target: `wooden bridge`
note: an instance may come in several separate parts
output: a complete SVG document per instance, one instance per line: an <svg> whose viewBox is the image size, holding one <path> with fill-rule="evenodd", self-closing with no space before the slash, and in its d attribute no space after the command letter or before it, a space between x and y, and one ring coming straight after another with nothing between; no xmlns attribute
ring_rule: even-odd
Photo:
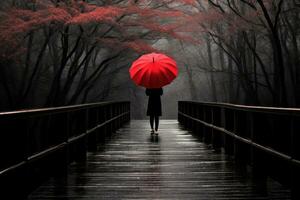
<svg viewBox="0 0 300 200"><path fill-rule="evenodd" d="M299 199L300 157L299 123L300 109L289 109L254 107L212 103L178 102L178 120L162 120L158 137L150 135L148 120L130 120L130 102L107 102L66 107L4 113L0 113L0 152L1 158L0 169L1 199L104 199L208 199Z"/></svg>

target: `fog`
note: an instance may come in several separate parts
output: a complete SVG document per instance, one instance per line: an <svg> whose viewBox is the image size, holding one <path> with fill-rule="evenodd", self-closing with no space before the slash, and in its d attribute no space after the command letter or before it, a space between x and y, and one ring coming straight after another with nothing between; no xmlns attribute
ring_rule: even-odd
<svg viewBox="0 0 300 200"><path fill-rule="evenodd" d="M161 96L162 106L162 119L173 119L177 118L177 107L178 101L185 100L206 101L211 101L211 95L209 88L206 72L197 71L193 71L192 80L197 89L195 92L190 84L191 81L187 75L187 69L195 68L196 61L192 58L197 54L192 46L187 44L185 48L190 48L190 55L187 56L182 50L181 44L173 40L162 39L154 44L155 47L165 52L174 59L177 63L179 71L178 76L172 83L163 87L164 94ZM127 66L118 73L114 75L113 85L117 86L112 89L106 100L127 100L131 101L132 113L132 119L147 119L146 113L148 98L145 93L145 88L135 85L131 80L129 74L129 69L132 63L130 61ZM191 63L190 67L185 63ZM192 99L196 94L197 98Z"/></svg>
<svg viewBox="0 0 300 200"><path fill-rule="evenodd" d="M4 111L72 105L95 102L127 100L131 102L132 119L146 119L147 100L144 88L135 85L130 79L128 71L133 61L142 55L151 52L162 52L176 60L179 71L178 77L170 84L164 87L164 93L162 97L162 118L173 119L177 117L177 102L183 100L221 102L250 105L292 107L300 107L300 59L299 5L298 1L290 1L274 0L261 3L257 1L246 2L236 0L234 7L220 1L209 1L205 3L198 1L174 1L170 4L158 1L31 1L10 0L0 3L0 97L0 110Z"/></svg>

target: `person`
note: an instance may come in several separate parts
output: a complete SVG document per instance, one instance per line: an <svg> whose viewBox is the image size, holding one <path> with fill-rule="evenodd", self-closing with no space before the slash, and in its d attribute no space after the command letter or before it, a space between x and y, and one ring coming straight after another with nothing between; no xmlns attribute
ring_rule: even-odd
<svg viewBox="0 0 300 200"><path fill-rule="evenodd" d="M162 114L161 105L161 100L160 96L163 95L163 89L161 88L147 88L146 91L146 95L150 97L148 99L147 116L151 116L150 117L151 135L155 133L157 136L158 134L159 118ZM155 131L153 128L154 122L155 120Z"/></svg>

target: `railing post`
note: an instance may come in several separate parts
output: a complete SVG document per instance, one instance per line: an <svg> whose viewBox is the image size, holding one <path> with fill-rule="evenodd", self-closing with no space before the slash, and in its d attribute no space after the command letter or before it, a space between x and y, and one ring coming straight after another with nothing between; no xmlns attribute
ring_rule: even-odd
<svg viewBox="0 0 300 200"><path fill-rule="evenodd" d="M185 103L185 113L188 114L189 114L189 107L188 103ZM185 118L185 125L188 129L189 127L189 120L186 116Z"/></svg>
<svg viewBox="0 0 300 200"><path fill-rule="evenodd" d="M190 116L195 117L195 104L193 103L194 104L190 104ZM190 120L190 128L192 132L194 132L194 128L195 122L194 120Z"/></svg>
<svg viewBox="0 0 300 200"><path fill-rule="evenodd" d="M222 133L215 129L212 129L212 143L213 147L216 151L220 151L222 146ZM212 124L215 126L220 127L221 123L221 112L219 107L213 107L212 110Z"/></svg>
<svg viewBox="0 0 300 200"><path fill-rule="evenodd" d="M108 134L109 130L108 125L106 122L104 126L103 129L103 136L102 134L103 138L103 142L106 142L106 137L107 137L109 133ZM103 112L104 117L104 121L105 123L109 118L109 109L107 105L106 105L102 108L104 109Z"/></svg>
<svg viewBox="0 0 300 200"><path fill-rule="evenodd" d="M59 157L58 155L58 160L56 164L53 165L54 167L57 166L57 171L61 174L67 174L68 170L68 164L70 163L70 159L69 145L67 145L60 151L62 151L60 155ZM69 114L67 113L63 113L63 118L61 121L63 127L64 125L65 129L59 132L59 133L63 135L62 140L62 142L64 142L68 143L69 133Z"/></svg>
<svg viewBox="0 0 300 200"><path fill-rule="evenodd" d="M298 115L292 119L291 140L291 148L292 154L291 152L291 157L296 160L300 160L300 133L300 120ZM299 187L300 183L300 163L294 162L292 162L291 165L291 178L292 176L291 185L291 192L292 200L299 200L300 198L300 191Z"/></svg>
<svg viewBox="0 0 300 200"><path fill-rule="evenodd" d="M221 128L225 129L225 108L221 107L220 110L221 108L220 113L220 126ZM221 137L222 137L222 146L223 148L225 153L227 153L227 147L228 149L227 144L226 138L227 134L225 133L223 133Z"/></svg>
<svg viewBox="0 0 300 200"><path fill-rule="evenodd" d="M264 152L256 148L252 147L251 146L252 152L251 150L252 160L252 170L253 180L255 183L256 189L260 191L258 192L266 193L267 189L267 176L266 172L267 158ZM252 120L251 138L252 141L257 143L261 143L257 137L261 137L261 134L266 134L263 132L267 130L262 130L262 127L266 126L267 121L266 117L260 115L262 114L259 113L253 113Z"/></svg>
<svg viewBox="0 0 300 200"><path fill-rule="evenodd" d="M185 101L184 106L184 113L187 114L188 114L188 105ZM185 116L184 119L184 126L188 128L188 120Z"/></svg>
<svg viewBox="0 0 300 200"><path fill-rule="evenodd" d="M190 114L190 104L186 103L186 112L189 116ZM187 118L186 119L186 125L189 130L190 126L190 121L192 121Z"/></svg>
<svg viewBox="0 0 300 200"><path fill-rule="evenodd" d="M209 129L210 131L209 127L205 126L203 126L203 142L207 144L211 143L210 142L210 138L209 138L210 136ZM209 117L208 111L208 107L205 106L203 109L204 118L203 121L208 123L209 121L210 115Z"/></svg>
<svg viewBox="0 0 300 200"><path fill-rule="evenodd" d="M106 119L105 116L106 118L105 113L105 106L102 105L99 109L98 107L98 112L99 120L98 125L100 125L104 123ZM99 129L99 137L98 135L99 141L100 143L104 143L105 141L105 124L103 127L102 125Z"/></svg>
<svg viewBox="0 0 300 200"><path fill-rule="evenodd" d="M89 130L96 127L94 126L97 126L99 119L97 109L97 107L92 107L88 109L88 130ZM98 138L98 134L99 130L98 128L92 132L88 134L88 151L95 151L97 150Z"/></svg>
<svg viewBox="0 0 300 200"><path fill-rule="evenodd" d="M117 104L113 104L112 109L111 107L112 113L112 117L111 118L115 117L116 115L116 108ZM115 120L111 122L112 126L112 128L111 132L115 132L116 128L116 121Z"/></svg>
<svg viewBox="0 0 300 200"><path fill-rule="evenodd" d="M123 114L121 108L121 104L118 104L117 116L118 115ZM120 116L117 120L117 128L118 130L121 126L121 118Z"/></svg>
<svg viewBox="0 0 300 200"><path fill-rule="evenodd" d="M66 142L67 144L65 148L66 156L66 160L67 164L70 164L71 162L70 147L68 143L68 138L70 137L70 116L69 114L71 113L67 112L65 113L66 121L66 125L65 123L66 131L64 136L65 138L64 137L64 142ZM66 171L67 171L68 167L66 165L66 169L63 170Z"/></svg>
<svg viewBox="0 0 300 200"><path fill-rule="evenodd" d="M112 130L112 122L108 122L107 127L108 129L108 133L107 131L109 138L111 136ZM107 110L108 114L108 119L109 121L112 117L112 106L110 105L106 106L108 107L108 112Z"/></svg>
<svg viewBox="0 0 300 200"><path fill-rule="evenodd" d="M228 108L223 108L223 126L225 130L233 132L233 127L234 119L232 115L232 111ZM234 139L229 135L225 133L224 136L224 144L225 153L229 155L233 155L234 153Z"/></svg>
<svg viewBox="0 0 300 200"><path fill-rule="evenodd" d="M181 120L181 114L180 116L181 108L181 103L179 100L177 103L178 110L177 115L177 119L179 123L183 122Z"/></svg>
<svg viewBox="0 0 300 200"><path fill-rule="evenodd" d="M75 157L75 161L84 161L86 160L87 152L87 138L86 136L82 138L77 142L77 143L75 147L76 148L75 150L76 154ZM75 117L79 117L80 121L79 119L78 123L81 122L80 126L83 126L79 129L82 131L78 134L82 134L87 132L88 116L88 110L87 109L81 110L80 109L80 113L83 112L82 116L83 118L82 120L80 115Z"/></svg>
<svg viewBox="0 0 300 200"><path fill-rule="evenodd" d="M196 121L195 124L195 131L198 137L200 137L200 139L202 139L201 136L200 126L200 122ZM195 118L199 120L200 120L200 109L201 105L199 104L198 103L195 109Z"/></svg>
<svg viewBox="0 0 300 200"><path fill-rule="evenodd" d="M242 111L235 111L234 114L234 133L238 136L244 137L246 135L249 128L247 123L249 123L248 116L249 113ZM234 155L236 162L242 165L240 166L246 166L248 159L249 159L248 156L247 148L248 148L247 144L241 141L235 139L234 142Z"/></svg>

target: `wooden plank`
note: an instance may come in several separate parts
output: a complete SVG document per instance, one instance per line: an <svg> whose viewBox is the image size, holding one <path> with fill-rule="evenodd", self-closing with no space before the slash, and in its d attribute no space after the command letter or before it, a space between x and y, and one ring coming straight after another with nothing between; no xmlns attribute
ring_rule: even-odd
<svg viewBox="0 0 300 200"><path fill-rule="evenodd" d="M160 124L159 137L151 137L148 121L143 120L131 121L131 122L110 136L111 138L104 146L100 146L96 152L89 152L86 162L76 163L71 165L67 176L52 178L41 186L29 196L28 200L45 199L146 199L201 199L205 200L214 199L220 200L227 199L251 200L258 199L277 199L279 200L290 199L290 191L284 188L278 183L268 178L267 191L261 192L257 187L256 183L251 180L249 172L238 169L233 160L224 154L215 152L185 130L174 120L162 120Z"/></svg>

